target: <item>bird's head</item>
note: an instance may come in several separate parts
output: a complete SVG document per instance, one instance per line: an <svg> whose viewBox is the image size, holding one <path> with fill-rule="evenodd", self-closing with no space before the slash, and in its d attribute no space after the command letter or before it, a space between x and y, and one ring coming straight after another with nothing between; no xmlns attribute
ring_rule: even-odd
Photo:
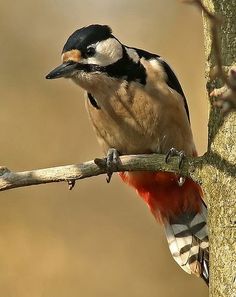
<svg viewBox="0 0 236 297"><path fill-rule="evenodd" d="M48 79L54 79L62 77L71 78L79 77L81 73L93 73L106 72L106 68L113 65L123 57L123 46L112 34L110 27L103 25L94 24L77 30L69 37L62 50L62 64L50 72L46 77Z"/></svg>

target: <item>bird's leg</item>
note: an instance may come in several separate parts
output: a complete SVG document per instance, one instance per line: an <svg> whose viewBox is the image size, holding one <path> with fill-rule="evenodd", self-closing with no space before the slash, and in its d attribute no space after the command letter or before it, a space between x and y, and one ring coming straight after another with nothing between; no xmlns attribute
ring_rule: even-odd
<svg viewBox="0 0 236 297"><path fill-rule="evenodd" d="M113 173L117 168L117 166L119 162L119 153L116 149L112 148L111 147L108 151L106 159L107 173L107 177L106 179L108 184L110 181Z"/></svg>
<svg viewBox="0 0 236 297"><path fill-rule="evenodd" d="M177 180L179 187L183 186L183 185L185 181L185 177L181 176L178 177L178 182Z"/></svg>
<svg viewBox="0 0 236 297"><path fill-rule="evenodd" d="M68 185L68 189L71 190L74 188L76 181L77 180L72 179L71 180L67 180Z"/></svg>
<svg viewBox="0 0 236 297"><path fill-rule="evenodd" d="M98 166L103 168L105 167L107 172L107 176L106 180L108 184L109 183L111 179L113 172L117 170L117 166L120 160L119 157L120 154L119 153L116 149L112 148L111 148L109 149L108 150L107 155L105 159L100 159L96 158L94 161Z"/></svg>
<svg viewBox="0 0 236 297"><path fill-rule="evenodd" d="M177 149L173 148L172 147L166 155L166 156L165 160L167 164L168 163L171 157L176 156L180 157L179 158L179 162L178 166L180 170L181 169L183 164L183 161L186 156L184 152L185 151L178 151ZM185 180L185 178L181 176L179 176L178 179L178 184L180 187L184 184Z"/></svg>
<svg viewBox="0 0 236 297"><path fill-rule="evenodd" d="M179 158L179 163L178 165L179 167L180 170L183 164L183 161L185 157L185 155L184 151L179 151L176 149L175 148L171 148L166 155L165 162L168 163L171 157L176 156L180 157Z"/></svg>

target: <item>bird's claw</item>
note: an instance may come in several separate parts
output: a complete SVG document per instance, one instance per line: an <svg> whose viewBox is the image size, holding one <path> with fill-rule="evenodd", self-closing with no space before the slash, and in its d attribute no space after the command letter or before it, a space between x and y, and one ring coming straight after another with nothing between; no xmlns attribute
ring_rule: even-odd
<svg viewBox="0 0 236 297"><path fill-rule="evenodd" d="M115 172L117 169L117 165L118 165L120 161L119 156L120 155L118 151L116 149L112 148L111 147L108 151L106 158L102 159L98 158L94 159L94 163L99 167L102 168L106 168L107 174L106 180L108 184L110 182L113 172Z"/></svg>
<svg viewBox="0 0 236 297"><path fill-rule="evenodd" d="M178 151L177 149L173 148L171 148L168 152L165 159L165 162L168 163L171 157L176 156L180 157L179 158L179 162L178 166L180 170L181 169L183 164L183 161L186 155L185 155L184 151Z"/></svg>
<svg viewBox="0 0 236 297"><path fill-rule="evenodd" d="M182 187L185 182L186 178L185 180L185 177L179 176L177 181L180 188L181 187Z"/></svg>
<svg viewBox="0 0 236 297"><path fill-rule="evenodd" d="M106 180L108 184L111 180L111 179L113 172L117 170L117 166L119 162L119 153L116 149L112 148L111 147L108 151L106 159L107 176Z"/></svg>
<svg viewBox="0 0 236 297"><path fill-rule="evenodd" d="M183 165L183 161L186 155L185 155L184 151L178 151L177 149L173 148L171 148L167 154L165 159L166 163L168 163L171 157L176 156L180 157L179 158L179 162L178 166L180 170L181 169ZM182 187L185 182L185 177L179 176L177 181L179 186Z"/></svg>
<svg viewBox="0 0 236 297"><path fill-rule="evenodd" d="M67 180L68 185L68 189L71 190L74 188L76 180L72 179L71 180Z"/></svg>

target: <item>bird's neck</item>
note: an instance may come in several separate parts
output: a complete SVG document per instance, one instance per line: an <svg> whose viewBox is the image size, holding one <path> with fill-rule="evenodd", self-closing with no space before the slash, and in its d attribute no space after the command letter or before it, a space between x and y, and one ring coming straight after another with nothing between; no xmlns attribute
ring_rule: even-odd
<svg viewBox="0 0 236 297"><path fill-rule="evenodd" d="M96 98L103 98L103 100L106 100L115 94L120 89L122 85L126 85L126 82L125 82L120 79L108 76L104 73L96 72L87 73L89 72L83 72L72 78L73 82L80 86L82 88L89 93L90 93Z"/></svg>
<svg viewBox="0 0 236 297"><path fill-rule="evenodd" d="M115 93L121 84L127 84L131 82L136 82L142 85L146 85L146 70L142 63L139 62L141 60L135 61L130 58L126 52L121 59L114 63L106 66L92 65L84 65L84 69L76 74L72 79L73 81L88 92L93 94L94 96L98 96L102 93L103 95L112 91Z"/></svg>

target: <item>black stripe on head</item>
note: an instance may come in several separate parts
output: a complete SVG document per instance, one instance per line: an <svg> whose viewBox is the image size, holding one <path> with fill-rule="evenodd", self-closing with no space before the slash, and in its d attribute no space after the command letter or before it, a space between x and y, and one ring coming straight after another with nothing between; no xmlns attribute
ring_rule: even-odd
<svg viewBox="0 0 236 297"><path fill-rule="evenodd" d="M94 64L83 64L77 63L77 68L78 70L82 70L89 73L98 72L105 73L114 78L121 79L128 81L134 81L144 85L146 82L146 71L143 65L139 62L137 63L132 60L128 55L124 47L123 50L123 57L119 60L113 64L106 66L101 66Z"/></svg>
<svg viewBox="0 0 236 297"><path fill-rule="evenodd" d="M73 49L77 49L79 50L87 48L87 46L97 42L100 41L105 40L112 36L112 31L110 27L106 25L93 24L86 27L84 27L75 31L68 39L65 45L64 45L62 53L69 51Z"/></svg>
<svg viewBox="0 0 236 297"><path fill-rule="evenodd" d="M146 82L146 71L143 65L139 62L137 63L132 60L127 53L124 47L123 48L123 55L122 59L121 59L115 63L106 67L106 71L110 76L114 77L121 78L127 81L135 81L140 83L144 85Z"/></svg>

